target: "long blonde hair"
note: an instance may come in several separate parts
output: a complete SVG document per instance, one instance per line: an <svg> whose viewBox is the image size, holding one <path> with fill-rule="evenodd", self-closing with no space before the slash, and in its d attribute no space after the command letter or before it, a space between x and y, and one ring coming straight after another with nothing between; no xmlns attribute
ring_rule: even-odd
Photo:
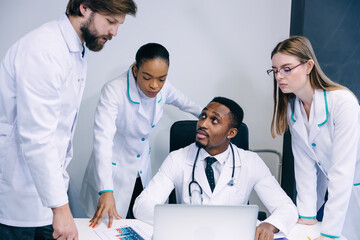
<svg viewBox="0 0 360 240"><path fill-rule="evenodd" d="M276 53L280 53L292 56L297 57L300 62L306 62L310 59L314 61L314 65L309 75L310 82L312 89L321 89L329 91L333 90L344 89L348 89L341 85L334 82L327 77L322 70L318 62L311 44L309 40L305 37L301 36L293 36L277 44L271 54L271 59ZM275 124L276 126L276 134L281 135L286 131L288 125L287 120L287 106L290 99L296 96L292 93L284 94L277 85L277 82L274 76L274 108L272 121L271 126L271 134L274 139L275 137Z"/></svg>

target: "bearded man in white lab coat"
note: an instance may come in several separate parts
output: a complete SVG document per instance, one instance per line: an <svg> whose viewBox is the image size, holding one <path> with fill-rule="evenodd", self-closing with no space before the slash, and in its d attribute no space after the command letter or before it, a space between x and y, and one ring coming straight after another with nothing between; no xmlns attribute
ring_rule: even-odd
<svg viewBox="0 0 360 240"><path fill-rule="evenodd" d="M16 239L78 239L78 233L68 203L67 191L69 178L66 169L72 157L72 141L85 82L87 65L87 55L84 44L92 51L100 51L106 42L116 35L119 25L123 23L127 14L136 15L136 6L133 0L69 0L66 13L62 14L57 20L45 24L26 35L14 44L8 51L0 67L0 225L0 238L9 240Z"/></svg>
<svg viewBox="0 0 360 240"><path fill-rule="evenodd" d="M179 150L171 152L165 160L157 173L150 182L148 186L135 201L134 214L136 218L151 224L153 220L155 204L164 204L171 192L175 188L178 203L185 204L197 203L212 205L247 205L251 191L255 190L271 214L265 221L257 226L255 239L273 239L275 233L280 231L286 235L295 224L298 217L296 207L282 189L265 164L256 153L238 148L230 143L230 139L236 135L243 118L243 111L239 105L230 99L220 97L216 97L204 108L197 123L196 142ZM195 179L199 184L190 188L195 189L189 197L189 185L192 180L193 167L196 157ZM232 147L234 151L235 165L234 179L236 184L228 184L232 174L233 164ZM208 157L215 157L215 162L208 166ZM205 173L208 167L212 168L212 173ZM199 193L199 188L202 188L202 197ZM210 180L215 178L215 184Z"/></svg>

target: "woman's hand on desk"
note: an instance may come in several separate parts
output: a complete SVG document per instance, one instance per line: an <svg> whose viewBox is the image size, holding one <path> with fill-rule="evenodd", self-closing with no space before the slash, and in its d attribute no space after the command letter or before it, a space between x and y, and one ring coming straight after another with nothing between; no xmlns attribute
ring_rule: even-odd
<svg viewBox="0 0 360 240"><path fill-rule="evenodd" d="M316 218L308 219L303 218L299 218L298 221L299 224L308 225L313 225L317 223L318 222Z"/></svg>
<svg viewBox="0 0 360 240"><path fill-rule="evenodd" d="M113 216L118 219L121 219L116 210L115 200L112 192L105 192L100 195L100 197L98 203L96 213L95 211L94 217L89 221L91 222L90 227L96 228L99 225L106 214L110 217L109 218L108 228L110 228L112 224L113 220Z"/></svg>

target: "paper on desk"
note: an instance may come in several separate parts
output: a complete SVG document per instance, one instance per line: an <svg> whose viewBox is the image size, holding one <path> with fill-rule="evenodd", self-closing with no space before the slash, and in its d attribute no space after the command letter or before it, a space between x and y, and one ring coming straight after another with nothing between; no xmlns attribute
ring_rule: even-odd
<svg viewBox="0 0 360 240"><path fill-rule="evenodd" d="M151 240L152 236L152 232L151 229L148 229L140 226L135 223L131 223L133 224L128 224L109 229L96 229L94 230L99 237L103 240Z"/></svg>
<svg viewBox="0 0 360 240"><path fill-rule="evenodd" d="M287 239L285 234L281 232L277 232L279 233L275 233L274 236L274 240L277 239Z"/></svg>

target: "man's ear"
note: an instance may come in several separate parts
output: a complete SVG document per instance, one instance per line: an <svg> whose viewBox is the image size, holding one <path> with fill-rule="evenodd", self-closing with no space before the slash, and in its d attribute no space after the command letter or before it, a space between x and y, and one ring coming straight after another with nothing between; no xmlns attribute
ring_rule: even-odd
<svg viewBox="0 0 360 240"><path fill-rule="evenodd" d="M90 11L90 9L82 3L81 3L79 7L81 14L86 17L86 16Z"/></svg>
<svg viewBox="0 0 360 240"><path fill-rule="evenodd" d="M230 139L236 136L238 132L238 129L234 128L230 128L228 131L227 138Z"/></svg>

